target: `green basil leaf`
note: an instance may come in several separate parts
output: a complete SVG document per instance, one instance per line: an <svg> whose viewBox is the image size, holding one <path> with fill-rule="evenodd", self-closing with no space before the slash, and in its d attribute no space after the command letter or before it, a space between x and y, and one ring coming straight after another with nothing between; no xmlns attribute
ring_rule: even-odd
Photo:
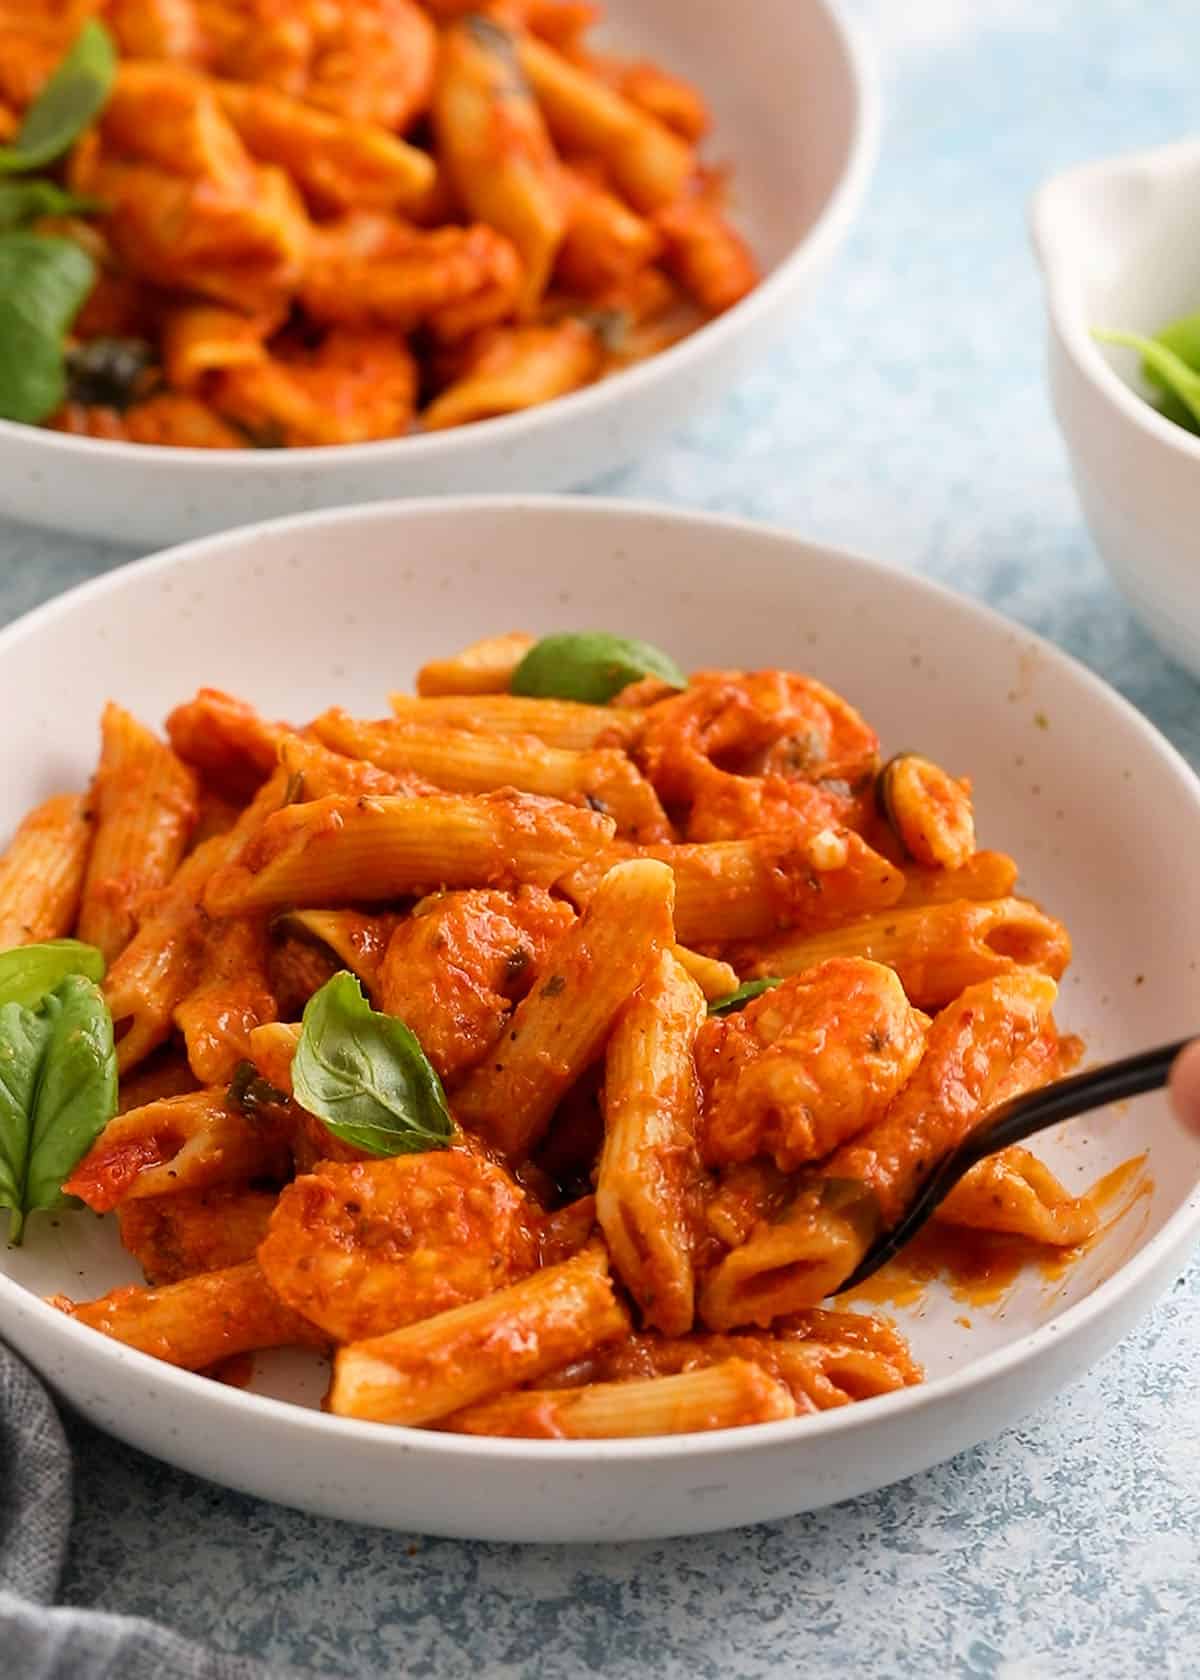
<svg viewBox="0 0 1200 1680"><path fill-rule="evenodd" d="M9 1242L20 1243L27 1213L73 1205L60 1187L116 1111L117 1071L111 1018L96 984L76 973L67 977L32 1010L14 1001L0 1006L0 1206L11 1209Z"/></svg>
<svg viewBox="0 0 1200 1680"><path fill-rule="evenodd" d="M1200 372L1200 312L1174 320L1153 335L1154 341L1168 349L1194 371ZM1143 371L1151 382L1157 384L1161 383L1159 375L1147 365Z"/></svg>
<svg viewBox="0 0 1200 1680"><path fill-rule="evenodd" d="M1094 330L1093 336L1102 342L1124 345L1141 353L1148 377L1166 393L1183 404L1194 423L1200 423L1200 373L1195 371L1175 352L1155 339L1136 334L1111 330Z"/></svg>
<svg viewBox="0 0 1200 1680"><path fill-rule="evenodd" d="M0 148L0 173L19 173L42 168L65 153L103 107L110 95L117 69L117 50L107 30L96 19L86 22L72 46L25 115L14 141Z"/></svg>
<svg viewBox="0 0 1200 1680"><path fill-rule="evenodd" d="M22 232L0 235L0 417L35 425L49 417L62 401L66 392L63 338L95 282L95 267L90 257L72 241Z"/></svg>
<svg viewBox="0 0 1200 1680"><path fill-rule="evenodd" d="M94 946L72 939L60 939L13 948L0 953L0 1006L14 1002L30 1009L35 1008L44 996L69 975L77 974L96 982L102 981L105 971L105 961L102 953Z"/></svg>
<svg viewBox="0 0 1200 1680"><path fill-rule="evenodd" d="M602 632L557 633L543 638L531 647L513 673L510 686L512 694L573 700L604 705L626 686L645 677L655 677L679 689L686 687L687 678L671 657L647 643Z"/></svg>
<svg viewBox="0 0 1200 1680"><path fill-rule="evenodd" d="M768 978L746 981L733 992L709 1002L707 1012L710 1016L726 1014L739 1011L748 1003L758 996L783 984L782 978Z"/></svg>
<svg viewBox="0 0 1200 1680"><path fill-rule="evenodd" d="M354 975L341 970L311 997L303 1013L301 1034L291 1068L295 1101L320 1119L339 1138L374 1155L389 1156L446 1147L454 1129L440 1081L414 1034L400 1019L373 1011Z"/></svg>
<svg viewBox="0 0 1200 1680"><path fill-rule="evenodd" d="M40 178L0 180L0 233L25 228L40 217L92 213L104 208L99 200L78 196L67 191L52 181Z"/></svg>

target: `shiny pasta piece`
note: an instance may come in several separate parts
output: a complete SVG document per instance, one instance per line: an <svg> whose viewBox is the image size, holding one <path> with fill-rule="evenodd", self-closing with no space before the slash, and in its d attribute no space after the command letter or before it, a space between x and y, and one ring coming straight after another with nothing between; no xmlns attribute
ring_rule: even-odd
<svg viewBox="0 0 1200 1680"><path fill-rule="evenodd" d="M591 382L602 372L602 349L596 333L581 320L569 318L554 325L536 325L497 329L487 334L479 353L470 359L465 370L424 409L420 419L425 430L439 430L520 411L560 397Z"/></svg>
<svg viewBox="0 0 1200 1680"><path fill-rule="evenodd" d="M258 1255L276 1296L342 1343L384 1334L486 1296L534 1270L538 1247L524 1193L500 1168L461 1150L454 1149L353 1163L322 1162L283 1189Z"/></svg>
<svg viewBox="0 0 1200 1680"><path fill-rule="evenodd" d="M683 199L658 211L652 222L663 242L662 262L708 316L719 315L739 302L753 290L762 276L746 241L717 209L700 199Z"/></svg>
<svg viewBox="0 0 1200 1680"><path fill-rule="evenodd" d="M325 1346L325 1338L299 1315L286 1308L272 1292L254 1260L223 1270L198 1274L158 1288L122 1287L95 1301L75 1304L58 1295L50 1301L78 1322L163 1361L190 1370L201 1370L236 1354L283 1346Z"/></svg>
<svg viewBox="0 0 1200 1680"><path fill-rule="evenodd" d="M277 1007L268 976L268 932L265 918L250 916L212 923L207 929L204 950L198 965L197 983L174 1009L174 1024L183 1035L191 1068L199 1081L207 1085L228 1084L239 1062L248 1058L250 1033L258 1026L276 1018Z"/></svg>
<svg viewBox="0 0 1200 1680"><path fill-rule="evenodd" d="M535 640L526 632L515 631L500 635L481 638L450 657L429 661L418 671L415 685L418 696L431 697L445 695L508 694L513 673Z"/></svg>
<svg viewBox="0 0 1200 1680"><path fill-rule="evenodd" d="M370 327L333 327L316 346L277 344L268 355L215 371L209 380L213 407L252 437L287 447L317 447L366 442L403 435L409 428L415 411L418 374L413 354L395 333Z"/></svg>
<svg viewBox="0 0 1200 1680"><path fill-rule="evenodd" d="M1094 1235L1099 1225L1099 1215L1088 1195L1072 1196L1049 1168L1027 1149L1015 1146L978 1163L960 1181L940 1205L936 1216L945 1223L983 1230L1008 1233L1056 1247L1074 1246Z"/></svg>
<svg viewBox="0 0 1200 1680"><path fill-rule="evenodd" d="M93 835L93 825L87 801L82 795L64 794L45 800L26 815L0 859L0 950L68 935L74 925Z"/></svg>

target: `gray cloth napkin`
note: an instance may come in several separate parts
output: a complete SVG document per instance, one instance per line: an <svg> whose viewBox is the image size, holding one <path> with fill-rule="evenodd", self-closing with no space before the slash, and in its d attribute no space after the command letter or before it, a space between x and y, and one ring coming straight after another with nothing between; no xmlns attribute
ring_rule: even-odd
<svg viewBox="0 0 1200 1680"><path fill-rule="evenodd" d="M66 1438L49 1396L27 1367L0 1343L0 1672L6 1680L286 1680L279 1670L269 1671L257 1663L208 1651L149 1621L78 1609L52 1608L65 1557L72 1514L72 1465Z"/></svg>

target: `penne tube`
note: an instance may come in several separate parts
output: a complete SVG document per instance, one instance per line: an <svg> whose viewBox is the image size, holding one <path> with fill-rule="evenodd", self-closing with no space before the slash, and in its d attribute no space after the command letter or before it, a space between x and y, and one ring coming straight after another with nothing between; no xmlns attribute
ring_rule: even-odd
<svg viewBox="0 0 1200 1680"><path fill-rule="evenodd" d="M531 84L552 135L562 149L600 157L620 192L638 211L655 210L680 199L693 172L695 159L690 147L656 119L628 101L587 70L529 34L520 38L518 52L520 65Z"/></svg>
<svg viewBox="0 0 1200 1680"><path fill-rule="evenodd" d="M1001 852L984 850L976 852L958 869L915 866L906 867L904 890L898 903L904 907L963 900L997 900L1012 897L1019 873L1015 860Z"/></svg>
<svg viewBox="0 0 1200 1680"><path fill-rule="evenodd" d="M441 32L432 105L432 120L438 155L468 215L499 230L511 240L522 260L523 277L517 311L530 316L543 295L566 228L565 195L558 162L544 119L520 69L513 35L496 21L476 13Z"/></svg>
<svg viewBox="0 0 1200 1680"><path fill-rule="evenodd" d="M335 1414L398 1424L426 1424L537 1377L629 1332L629 1315L615 1298L603 1250L593 1246L577 1256L475 1301L378 1337L339 1348L327 1408Z"/></svg>
<svg viewBox="0 0 1200 1680"><path fill-rule="evenodd" d="M704 995L667 948L651 968L617 1020L606 1050L604 1096L605 1132L596 1183L596 1210L616 1271L641 1308L644 1322L674 1336L690 1329L693 1317L695 1220L693 1207L699 1173L697 1138L699 1094L692 1050L705 1015Z"/></svg>
<svg viewBox="0 0 1200 1680"><path fill-rule="evenodd" d="M312 722L313 733L331 749L395 772L414 771L442 788L462 793L485 793L508 787L561 800L586 802L590 807L612 817L619 831L646 842L668 838L670 827L654 789L624 752L611 748L577 752L545 745L534 736L487 736L460 729L425 728L391 719L375 722L361 721L334 707Z"/></svg>
<svg viewBox="0 0 1200 1680"><path fill-rule="evenodd" d="M165 316L161 331L163 365L168 382L175 390L194 392L208 374L230 368L260 364L265 358L265 340L279 323L277 315L247 316L233 309L204 303L194 303L171 309Z"/></svg>
<svg viewBox="0 0 1200 1680"><path fill-rule="evenodd" d="M795 1416L796 1408L787 1387L756 1364L740 1358L730 1358L713 1365L659 1378L546 1390L526 1389L474 1405L443 1420L441 1429L475 1435L568 1439L625 1438L660 1436L744 1426Z"/></svg>
<svg viewBox="0 0 1200 1680"><path fill-rule="evenodd" d="M125 1201L261 1178L283 1178L290 1164L288 1140L269 1115L250 1120L231 1106L225 1089L209 1089L178 1097L159 1100L116 1116L107 1125L63 1186L66 1193L77 1196L96 1212L108 1212Z"/></svg>
<svg viewBox="0 0 1200 1680"><path fill-rule="evenodd" d="M374 122L364 122L318 109L315 105L259 83L215 80L210 82L222 110L253 157L286 170L309 198L325 211L402 208L420 201L432 186L435 170L430 156Z"/></svg>
<svg viewBox="0 0 1200 1680"><path fill-rule="evenodd" d="M214 923L208 927L203 954L199 961L197 983L174 1009L174 1024L183 1035L191 1069L202 1084L215 1085L229 1082L238 1063L249 1056L249 1035L255 1027L276 1017L276 1003L268 981L268 935L265 917L247 916Z"/></svg>
<svg viewBox="0 0 1200 1680"><path fill-rule="evenodd" d="M269 1022L252 1029L248 1042L248 1058L263 1078L277 1090L290 1097L292 1093L291 1067L302 1029L299 1022Z"/></svg>
<svg viewBox="0 0 1200 1680"><path fill-rule="evenodd" d="M420 420L425 431L434 431L518 412L548 402L590 383L602 372L604 357L600 339L591 325L574 316L556 322L497 329L468 363L464 371L423 410Z"/></svg>
<svg viewBox="0 0 1200 1680"><path fill-rule="evenodd" d="M454 1094L452 1105L459 1122L477 1131L509 1158L525 1154L544 1133L555 1107L580 1075L599 1055L616 1017L663 949L673 943L672 915L673 883L669 870L651 859L621 863L606 874L583 916L548 955L533 991L519 1004L498 1047Z"/></svg>
<svg viewBox="0 0 1200 1680"><path fill-rule="evenodd" d="M451 727L494 736L533 735L549 746L581 751L598 746L627 746L641 728L637 715L620 709L571 701L510 695L481 695L423 698L395 692L389 696L394 715L400 722L431 727Z"/></svg>
<svg viewBox="0 0 1200 1680"><path fill-rule="evenodd" d="M588 1244L596 1230L596 1204L594 1195L586 1195L569 1203L546 1216L539 1234L539 1253L541 1266L555 1265L576 1255Z"/></svg>
<svg viewBox="0 0 1200 1680"><path fill-rule="evenodd" d="M148 1284L155 1286L172 1283L197 1274L220 1270L252 1260L267 1232L268 1222L276 1201L275 1193L236 1185L126 1201L116 1209L122 1244L142 1268Z"/></svg>
<svg viewBox="0 0 1200 1680"><path fill-rule="evenodd" d="M1099 1218L1095 1205L1087 1195L1073 1197L1045 1164L1028 1150L1016 1145L975 1164L937 1208L937 1218L947 1224L1014 1235L1051 1246L1070 1247L1090 1238L1098 1228Z"/></svg>
<svg viewBox="0 0 1200 1680"><path fill-rule="evenodd" d="M383 958L399 919L391 914L368 915L354 910L313 910L293 910L275 926L286 932L297 931L329 948L342 966L357 975L370 992L377 987Z"/></svg>
<svg viewBox="0 0 1200 1680"><path fill-rule="evenodd" d="M852 836L843 865L820 873L814 869L809 846L758 834L747 839L643 847L635 853L619 847L588 860L559 884L576 905L586 904L608 862L635 854L669 863L676 881L675 921L678 938L686 944L706 944L755 939L785 927L813 928L834 925L845 917L894 902L904 885L901 872ZM766 967L750 968L735 956L735 966L745 975L776 972Z"/></svg>
<svg viewBox="0 0 1200 1680"><path fill-rule="evenodd" d="M736 972L730 964L700 953L678 943L673 949L674 956L679 964L699 986L706 1000L710 1002L728 996L738 988L739 980Z"/></svg>
<svg viewBox="0 0 1200 1680"><path fill-rule="evenodd" d="M640 60L616 66L616 86L624 97L692 144L698 143L708 132L711 122L710 115L702 95L692 84L650 61Z"/></svg>
<svg viewBox="0 0 1200 1680"><path fill-rule="evenodd" d="M236 1354L283 1346L327 1346L327 1338L283 1304L272 1294L256 1261L251 1260L240 1265L183 1279L159 1288L122 1287L97 1300L76 1305L59 1296L50 1300L72 1318L137 1350L184 1369L201 1370Z"/></svg>
<svg viewBox="0 0 1200 1680"><path fill-rule="evenodd" d="M508 694L513 673L536 639L524 632L514 632L482 638L448 658L429 661L418 671L415 684L417 695L423 697Z"/></svg>
<svg viewBox="0 0 1200 1680"><path fill-rule="evenodd" d="M134 936L140 904L172 878L183 856L198 814L196 776L173 752L126 711L110 702L102 716L102 752L92 795L95 814L95 833L79 909L78 932L80 939L99 947L110 965Z"/></svg>
<svg viewBox="0 0 1200 1680"><path fill-rule="evenodd" d="M835 928L804 935L786 935L757 946L738 960L740 971L751 977L796 975L833 956L860 956L895 969L911 1001L924 1009L943 1006L969 986L1022 967L1036 968L1059 979L1071 959L1070 939L1064 926L1028 901L1010 898L992 902L965 900L900 907Z"/></svg>
<svg viewBox="0 0 1200 1680"><path fill-rule="evenodd" d="M166 719L166 732L174 752L228 797L247 802L277 767L281 745L292 733L286 724L268 722L249 704L214 688L201 688L193 699L174 708Z"/></svg>
<svg viewBox="0 0 1200 1680"><path fill-rule="evenodd" d="M660 256L664 242L652 222L633 211L619 198L578 169L563 168L567 207L566 233L558 256L556 274L559 284L567 290L589 298L606 290L621 285Z"/></svg>
<svg viewBox="0 0 1200 1680"><path fill-rule="evenodd" d="M49 798L26 815L0 860L0 949L62 937L73 930L94 830L85 797L71 794Z"/></svg>
<svg viewBox="0 0 1200 1680"><path fill-rule="evenodd" d="M700 199L683 199L659 209L652 224L664 242L663 265L708 316L715 316L732 307L754 289L760 278L760 271L744 239L717 209Z"/></svg>
<svg viewBox="0 0 1200 1680"><path fill-rule="evenodd" d="M791 1202L770 1224L756 1224L747 1241L723 1258L707 1278L700 1297L700 1317L715 1330L744 1324L769 1325L774 1319L817 1304L851 1274L880 1227L897 1223L923 1179L988 1109L1012 1066L1043 1032L1057 990L1051 978L1031 970L1018 970L968 989L933 1021L923 1060L882 1118L835 1151L819 1168L815 1181L800 1185Z"/></svg>
<svg viewBox="0 0 1200 1680"><path fill-rule="evenodd" d="M417 800L404 796L369 798L337 796L285 807L271 815L238 860L214 872L205 892L205 909L213 917L302 906L384 901L446 887L468 887L524 881L547 886L611 838L614 824L596 813L532 795L508 791L474 797L435 793Z"/></svg>
<svg viewBox="0 0 1200 1680"><path fill-rule="evenodd" d="M228 833L211 838L186 858L171 881L144 914L137 933L108 972L103 988L116 1033L118 1065L122 1077L168 1038L177 1005L197 983L204 952L207 924L200 904L210 878L219 867L236 857L270 812L278 808L286 796L289 774L282 766L263 785Z"/></svg>

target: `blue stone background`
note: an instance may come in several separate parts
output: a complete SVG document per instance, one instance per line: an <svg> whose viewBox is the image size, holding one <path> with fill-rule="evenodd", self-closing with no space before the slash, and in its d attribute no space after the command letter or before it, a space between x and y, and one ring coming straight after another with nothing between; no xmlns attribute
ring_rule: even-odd
<svg viewBox="0 0 1200 1680"><path fill-rule="evenodd" d="M909 1482L813 1516L690 1541L551 1550L397 1537L308 1517L231 1494L164 1467L76 1422L70 1428L78 1459L78 1514L63 1592L68 1602L155 1617L220 1649L334 1676L502 1677L739 1680L785 1674L989 1677L1014 1680L1192 1674L1200 1653L1200 1416L1196 1404L1199 1271L1193 1266L1146 1322L1110 1357L1022 1427ZM1081 523L1043 387L1041 297L1024 227L1028 193L1045 174L1086 157L1162 142L1187 132L1197 113L1196 12L1184 0L850 0L882 59L886 118L881 165L859 224L812 314L763 369L604 490L754 516L928 573L987 600L1071 650L1127 695L1200 766L1200 688L1166 663L1110 588ZM0 619L127 557L126 552L0 524Z"/></svg>

